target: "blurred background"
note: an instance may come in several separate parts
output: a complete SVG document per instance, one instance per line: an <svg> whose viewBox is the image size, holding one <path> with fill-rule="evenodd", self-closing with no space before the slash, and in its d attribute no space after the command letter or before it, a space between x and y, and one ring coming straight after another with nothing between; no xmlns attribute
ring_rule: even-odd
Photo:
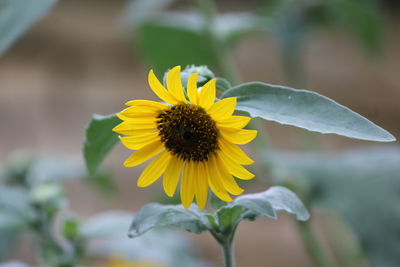
<svg viewBox="0 0 400 267"><path fill-rule="evenodd" d="M106 115L120 111L128 99L156 99L147 85L147 72L154 67L160 78L167 69L175 65L206 64L218 76L228 78L233 85L251 80L309 89L327 96L361 114L400 138L400 46L400 17L398 1L340 0L308 0L262 1L216 0L215 22L217 49L203 28L205 14L200 11L201 1L167 0L152 1L60 0L35 24L0 56L0 160L5 181L21 169L40 180L50 172L52 176L84 177L84 179L63 179L68 206L83 222L102 211L123 210L127 213L117 218L128 218L143 205L151 201L164 201L160 182L154 187L142 189L136 187L136 180L143 167L128 169L121 165L130 152L118 145L103 164L104 180L99 183L86 176L81 153L86 127L93 113ZM312 212L312 230L333 266L400 266L400 150L398 143L380 144L331 135L322 135L270 122L263 122L269 148L257 162L257 183L246 182L246 192L258 192L275 183L283 184L295 189ZM277 221L264 219L241 224L235 238L237 266L311 266L315 264L299 227L290 216L282 213ZM220 249L210 235L172 234L171 239L182 235L182 243L191 243L191 250L200 266L220 266ZM32 238L21 235L9 251L7 241L0 259L5 262L14 259L37 265ZM0 5L0 37L11 26L5 22L5 5ZM157 259L154 266L179 266L165 259L163 265ZM148 258L164 259L160 252ZM103 252L94 248L94 259ZM128 244L133 251L136 245ZM6 227L3 234L11 232ZM114 262L114 266L124 266Z"/></svg>

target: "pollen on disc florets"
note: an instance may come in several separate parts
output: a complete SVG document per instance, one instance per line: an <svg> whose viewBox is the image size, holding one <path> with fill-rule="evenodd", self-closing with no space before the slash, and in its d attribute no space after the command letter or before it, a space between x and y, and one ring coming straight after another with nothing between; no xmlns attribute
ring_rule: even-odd
<svg viewBox="0 0 400 267"><path fill-rule="evenodd" d="M182 159L188 161L192 161L196 162L207 161L211 153L218 149L218 132L215 121L208 115L204 109L198 106L190 104L179 104L164 110L157 116L157 126L161 140L168 151Z"/></svg>

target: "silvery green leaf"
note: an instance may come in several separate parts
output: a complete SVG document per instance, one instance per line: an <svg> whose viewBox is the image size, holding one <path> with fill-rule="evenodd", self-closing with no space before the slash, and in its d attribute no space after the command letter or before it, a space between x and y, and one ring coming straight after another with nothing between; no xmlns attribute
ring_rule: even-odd
<svg viewBox="0 0 400 267"><path fill-rule="evenodd" d="M243 195L235 199L234 205L240 205L247 209L250 212L245 216L267 217L276 218L276 212L282 210L295 215L298 220L304 221L308 220L310 216L307 210L304 206L300 199L293 192L288 189L281 186L274 186L263 192L251 194ZM270 207L272 207L272 214Z"/></svg>
<svg viewBox="0 0 400 267"><path fill-rule="evenodd" d="M193 65L186 65L181 72L181 76L182 84L186 87L188 81L190 76L194 73L198 73L197 82L197 86L200 87L202 86L210 80L216 77L215 76L215 75L207 66L203 65L199 66ZM168 72L168 71L164 74L163 80L164 86L166 83L166 76Z"/></svg>
<svg viewBox="0 0 400 267"><path fill-rule="evenodd" d="M86 130L86 137L83 148L84 157L86 165L90 175L94 175L101 163L114 146L118 143L118 134L111 130L121 122L119 118L115 114L111 115L105 116L94 114Z"/></svg>
<svg viewBox="0 0 400 267"><path fill-rule="evenodd" d="M4 53L11 45L35 23L41 19L53 6L58 0L0 0L0 54Z"/></svg>
<svg viewBox="0 0 400 267"><path fill-rule="evenodd" d="M205 216L201 213L195 205L193 205L187 210L184 209L182 205L163 205L156 203L150 203L141 208L141 209L134 217L129 232L129 237L137 237L155 228L174 227L181 228L189 232L197 233L201 233L209 229L208 221Z"/></svg>
<svg viewBox="0 0 400 267"><path fill-rule="evenodd" d="M0 188L0 210L4 210L8 212L12 213L19 217L28 219L32 217L32 211L30 205L27 191L21 187L15 186L8 186L2 185Z"/></svg>
<svg viewBox="0 0 400 267"><path fill-rule="evenodd" d="M217 91L221 92L225 92L226 91L232 87L231 83L226 79L224 78L217 77L216 80L216 87Z"/></svg>
<svg viewBox="0 0 400 267"><path fill-rule="evenodd" d="M301 201L292 191L280 186L274 186L263 192L243 195L237 198L230 204L219 209L217 213L219 221L219 225L223 228L227 228L230 226L234 226L242 220L254 220L261 217L277 219L277 212L282 210L295 215L298 220L304 221L309 218L309 214Z"/></svg>
<svg viewBox="0 0 400 267"><path fill-rule="evenodd" d="M358 114L346 107L326 97L314 92L305 90L301 90L258 82L252 82L239 85L230 89L223 94L221 98L232 97L238 97L237 109L248 112L251 117L257 117L281 123L281 124L290 125L325 134L335 134L357 139L384 142L390 142L395 140L394 136L385 130Z"/></svg>

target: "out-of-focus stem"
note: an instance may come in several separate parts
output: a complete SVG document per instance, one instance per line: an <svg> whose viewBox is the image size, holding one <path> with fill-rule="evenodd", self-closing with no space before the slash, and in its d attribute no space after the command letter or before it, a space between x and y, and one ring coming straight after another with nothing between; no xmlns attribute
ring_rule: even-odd
<svg viewBox="0 0 400 267"><path fill-rule="evenodd" d="M309 220L304 222L300 221L296 221L297 226L303 242L314 265L320 267L333 267L333 265L323 249L312 228Z"/></svg>
<svg viewBox="0 0 400 267"><path fill-rule="evenodd" d="M204 30L214 57L218 68L224 76L227 79L233 84L237 84L238 80L238 73L235 68L235 65L226 48L225 45L215 31L216 19L216 8L214 2L211 0L196 0L197 4L200 9L203 16L205 22L205 26Z"/></svg>
<svg viewBox="0 0 400 267"><path fill-rule="evenodd" d="M229 52L216 34L214 29L215 23L216 10L214 2L211 0L196 0L197 4L201 11L206 22L206 32L217 63L222 75L227 79L233 84L237 84L240 80L238 72L236 71L235 64L230 55ZM256 120L254 120L250 123L250 127L258 131L259 135L256 139L257 147L264 148L269 146L267 138L264 132L264 128L261 122ZM260 158L264 156L260 153L262 153L263 149L256 149L255 153L256 152Z"/></svg>

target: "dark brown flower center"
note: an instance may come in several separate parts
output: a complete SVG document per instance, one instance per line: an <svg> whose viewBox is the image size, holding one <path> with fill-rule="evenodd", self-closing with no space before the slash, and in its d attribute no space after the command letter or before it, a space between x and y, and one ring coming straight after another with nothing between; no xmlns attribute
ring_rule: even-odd
<svg viewBox="0 0 400 267"><path fill-rule="evenodd" d="M194 161L196 162L207 161L211 153L218 149L218 131L215 123L202 107L189 104L182 104L174 106L162 111L157 117L157 127L162 141L168 151L182 159L188 161Z"/></svg>

